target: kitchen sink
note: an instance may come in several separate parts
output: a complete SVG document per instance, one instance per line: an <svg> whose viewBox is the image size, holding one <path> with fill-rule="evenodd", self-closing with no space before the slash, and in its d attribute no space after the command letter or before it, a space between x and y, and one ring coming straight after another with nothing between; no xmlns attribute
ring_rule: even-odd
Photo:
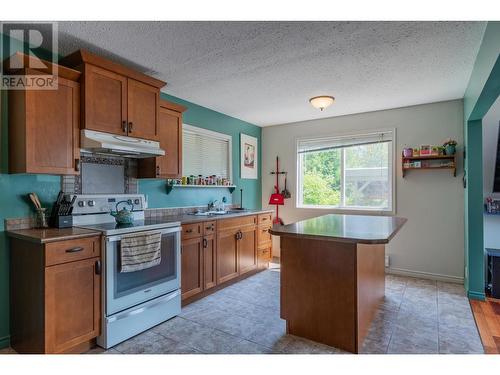
<svg viewBox="0 0 500 375"><path fill-rule="evenodd" d="M209 216L222 215L240 213L246 212L249 210L243 209L244 210L232 209L234 210L218 211L215 210L211 211L207 211L199 212L189 213L189 215L200 216Z"/></svg>

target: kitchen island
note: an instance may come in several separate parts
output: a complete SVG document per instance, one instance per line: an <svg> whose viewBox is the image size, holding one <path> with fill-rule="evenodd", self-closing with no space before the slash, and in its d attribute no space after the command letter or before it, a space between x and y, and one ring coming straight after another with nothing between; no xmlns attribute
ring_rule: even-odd
<svg viewBox="0 0 500 375"><path fill-rule="evenodd" d="M286 320L287 333L303 337L358 354L377 308L384 298L385 282L385 271L384 266L385 246L406 222L404 218L380 216L340 215L330 214L285 225L275 225L270 232L281 237L281 290L280 313L282 319Z"/></svg>

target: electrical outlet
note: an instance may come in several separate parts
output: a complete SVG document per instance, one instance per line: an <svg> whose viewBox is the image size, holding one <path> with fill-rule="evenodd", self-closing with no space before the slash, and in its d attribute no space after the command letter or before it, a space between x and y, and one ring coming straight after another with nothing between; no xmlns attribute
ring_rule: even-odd
<svg viewBox="0 0 500 375"><path fill-rule="evenodd" d="M385 267L389 267L390 263L390 259L389 255L385 255Z"/></svg>

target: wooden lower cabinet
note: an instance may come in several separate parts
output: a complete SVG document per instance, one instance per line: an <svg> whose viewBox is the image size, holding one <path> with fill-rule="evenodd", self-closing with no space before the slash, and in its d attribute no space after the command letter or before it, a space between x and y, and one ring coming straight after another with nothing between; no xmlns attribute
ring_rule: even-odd
<svg viewBox="0 0 500 375"><path fill-rule="evenodd" d="M83 342L99 336L100 318L100 275L96 273L96 266L97 258L92 258L79 261L47 267L45 271L45 330L46 352L53 353L60 353L72 348Z"/></svg>
<svg viewBox="0 0 500 375"><path fill-rule="evenodd" d="M268 267L271 260L272 255L271 253L272 247L267 247L269 248L258 249L258 262L258 267L259 269L263 269Z"/></svg>
<svg viewBox="0 0 500 375"><path fill-rule="evenodd" d="M203 277L203 289L206 290L215 287L217 284L217 256L216 251L217 247L216 242L216 234L211 234L213 235L208 235L203 238Z"/></svg>
<svg viewBox="0 0 500 375"><path fill-rule="evenodd" d="M222 230L217 233L217 283L220 284L230 280L238 276L238 229L230 229L226 230Z"/></svg>
<svg viewBox="0 0 500 375"><path fill-rule="evenodd" d="M271 243L268 238L268 232L262 231L263 226L257 227L257 215L215 220L200 223L183 225L181 287L183 300L189 299L187 303L192 301L192 297L210 289L235 279L258 269L267 268L270 259L271 249ZM259 237L259 230L266 235ZM265 228L270 226L266 223Z"/></svg>
<svg viewBox="0 0 500 375"><path fill-rule="evenodd" d="M42 244L14 238L11 239L11 296L10 300L11 316L11 345L18 353L66 353L83 351L90 348L95 338L100 335L101 303L101 275L100 236Z"/></svg>
<svg viewBox="0 0 500 375"><path fill-rule="evenodd" d="M203 291L203 256L202 237L198 237L196 238L183 239L181 245L182 249L181 258L181 284L182 298L183 300Z"/></svg>
<svg viewBox="0 0 500 375"><path fill-rule="evenodd" d="M238 242L239 270L240 275L256 269L257 267L257 232L255 226L249 226L240 229L241 236Z"/></svg>

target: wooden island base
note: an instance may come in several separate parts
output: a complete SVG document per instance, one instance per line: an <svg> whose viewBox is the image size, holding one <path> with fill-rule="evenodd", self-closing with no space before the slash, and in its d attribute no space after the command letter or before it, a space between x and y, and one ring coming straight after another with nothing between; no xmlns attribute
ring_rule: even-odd
<svg viewBox="0 0 500 375"><path fill-rule="evenodd" d="M281 236L281 318L287 321L287 333L306 338L354 353L359 353L377 308L384 298L385 284L385 271L384 266L385 244L367 244L285 236Z"/></svg>

